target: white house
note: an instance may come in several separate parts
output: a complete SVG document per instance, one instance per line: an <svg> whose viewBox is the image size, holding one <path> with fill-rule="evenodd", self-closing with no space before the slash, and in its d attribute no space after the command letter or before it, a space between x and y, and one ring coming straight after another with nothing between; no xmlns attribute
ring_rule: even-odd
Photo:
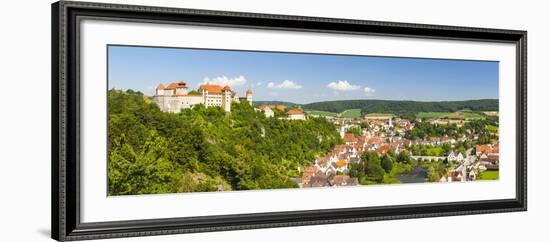
<svg viewBox="0 0 550 242"><path fill-rule="evenodd" d="M289 121L290 120L306 120L306 117L303 111L296 109L292 109L287 112Z"/></svg>
<svg viewBox="0 0 550 242"><path fill-rule="evenodd" d="M264 113L266 117L274 117L274 112L270 107L266 105L262 105L261 107L260 105L260 110Z"/></svg>
<svg viewBox="0 0 550 242"><path fill-rule="evenodd" d="M447 160L450 161L455 161L460 162L464 161L464 157L461 152L454 153L454 151L450 151L452 152L447 156Z"/></svg>

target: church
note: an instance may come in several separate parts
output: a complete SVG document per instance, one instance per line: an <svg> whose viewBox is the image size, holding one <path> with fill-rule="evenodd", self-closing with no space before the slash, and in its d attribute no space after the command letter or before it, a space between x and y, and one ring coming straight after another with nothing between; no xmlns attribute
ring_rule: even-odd
<svg viewBox="0 0 550 242"><path fill-rule="evenodd" d="M236 92L232 90L229 86L223 86L208 83L199 86L199 88L195 91L189 91L186 82L181 81L172 83L165 87L161 82L156 89L153 98L163 112L180 112L181 109L190 108L201 103L207 107L218 106L223 108L227 112L231 112L231 102L247 101L252 106L252 90L249 88L246 92L246 97L239 98Z"/></svg>

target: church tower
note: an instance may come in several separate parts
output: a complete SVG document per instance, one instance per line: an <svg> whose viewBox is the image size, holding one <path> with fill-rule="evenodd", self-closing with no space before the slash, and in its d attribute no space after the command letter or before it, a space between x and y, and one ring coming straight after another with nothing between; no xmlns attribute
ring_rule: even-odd
<svg viewBox="0 0 550 242"><path fill-rule="evenodd" d="M340 122L340 124L339 133L341 138L343 139L345 135L345 123L342 119Z"/></svg>
<svg viewBox="0 0 550 242"><path fill-rule="evenodd" d="M249 103L252 107L252 90L250 87L246 92L246 99Z"/></svg>

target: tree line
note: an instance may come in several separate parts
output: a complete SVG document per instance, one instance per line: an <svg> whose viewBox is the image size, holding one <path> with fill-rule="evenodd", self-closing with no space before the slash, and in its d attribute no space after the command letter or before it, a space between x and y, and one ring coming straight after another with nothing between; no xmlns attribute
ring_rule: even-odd
<svg viewBox="0 0 550 242"><path fill-rule="evenodd" d="M393 113L401 115L412 114L420 112L454 112L465 109L469 109L473 111L499 111L498 99L482 99L478 100L454 101L441 101L437 102L433 101L429 102L413 101L387 100L345 100L333 101L317 102L303 105L302 108L306 109L332 112L339 113L349 109L360 109L363 115L370 113Z"/></svg>

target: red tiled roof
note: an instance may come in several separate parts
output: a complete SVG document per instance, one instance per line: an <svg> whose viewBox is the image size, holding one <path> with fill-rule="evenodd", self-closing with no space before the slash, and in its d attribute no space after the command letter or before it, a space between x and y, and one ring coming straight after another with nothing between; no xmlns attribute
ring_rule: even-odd
<svg viewBox="0 0 550 242"><path fill-rule="evenodd" d="M481 153L490 153L492 149L491 148L489 145L478 145L475 147L476 151L476 152Z"/></svg>
<svg viewBox="0 0 550 242"><path fill-rule="evenodd" d="M272 109L277 109L283 112L285 111L286 107L283 105L270 105L268 106Z"/></svg>
<svg viewBox="0 0 550 242"><path fill-rule="evenodd" d="M336 166L340 167L345 166L347 162L344 160L340 160L336 162Z"/></svg>
<svg viewBox="0 0 550 242"><path fill-rule="evenodd" d="M362 148L364 146L365 142L364 140L361 140L357 142L355 146L355 148Z"/></svg>
<svg viewBox="0 0 550 242"><path fill-rule="evenodd" d="M383 146L379 147L377 150L376 148L376 152L380 154L384 154L388 152L390 149L390 147L388 146Z"/></svg>
<svg viewBox="0 0 550 242"><path fill-rule="evenodd" d="M204 84L199 87L199 90L204 90L209 92L207 93L221 94L222 92L222 87L218 85Z"/></svg>
<svg viewBox="0 0 550 242"><path fill-rule="evenodd" d="M172 90L177 88L180 87L180 88L182 87L186 87L186 82L181 81L179 82L170 83L167 87L164 87L161 83L158 88L159 89Z"/></svg>
<svg viewBox="0 0 550 242"><path fill-rule="evenodd" d="M303 111L297 109L293 109L288 111L288 115L295 115L304 114Z"/></svg>
<svg viewBox="0 0 550 242"><path fill-rule="evenodd" d="M344 136L344 142L356 142L356 139L354 134L350 133L346 133Z"/></svg>
<svg viewBox="0 0 550 242"><path fill-rule="evenodd" d="M163 89L167 90L171 90L176 89L177 85L176 83L171 83L166 87Z"/></svg>

